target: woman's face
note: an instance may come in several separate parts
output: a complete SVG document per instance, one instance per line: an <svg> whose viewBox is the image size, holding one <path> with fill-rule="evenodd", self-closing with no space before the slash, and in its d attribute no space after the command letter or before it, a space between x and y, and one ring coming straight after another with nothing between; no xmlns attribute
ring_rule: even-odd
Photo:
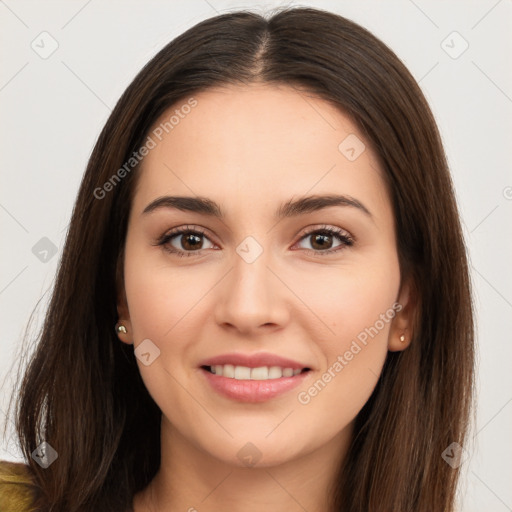
<svg viewBox="0 0 512 512"><path fill-rule="evenodd" d="M289 87L255 85L211 89L173 107L152 127L130 213L124 261L124 291L118 305L120 320L129 330L121 339L135 345L138 366L146 387L163 413L164 428L203 453L230 464L268 466L288 461L348 437L355 418L376 386L388 350L403 350L408 344L408 287L401 287L392 207L376 157L355 125L330 104Z"/></svg>

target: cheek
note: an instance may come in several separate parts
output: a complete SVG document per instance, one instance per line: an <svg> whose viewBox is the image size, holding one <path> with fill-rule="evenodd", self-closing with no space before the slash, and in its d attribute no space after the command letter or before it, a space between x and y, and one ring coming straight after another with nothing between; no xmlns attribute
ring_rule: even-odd
<svg viewBox="0 0 512 512"><path fill-rule="evenodd" d="M316 287L307 282L303 292L308 288L309 305L330 329L326 335L316 337L316 345L324 365L312 383L296 398L310 413L311 428L321 428L327 424L335 432L352 421L367 401L376 385L387 355L389 330L396 311L392 308L398 295L400 276L398 260L391 256L386 263L381 262L358 269L342 269L338 272L329 274L330 279L321 280L315 279Z"/></svg>
<svg viewBox="0 0 512 512"><path fill-rule="evenodd" d="M378 322L378 328L386 334L389 330L389 321L383 327L380 319L394 304L398 295L400 280L400 272L397 258L391 255L385 261L363 261L337 268L319 268L317 272L304 272L299 276L288 276L289 281L294 283L294 290L314 315L304 315L301 319L318 318L323 322L319 324L318 339L324 338L330 347L335 345L342 350L346 343ZM304 324L304 329L311 329L311 325Z"/></svg>
<svg viewBox="0 0 512 512"><path fill-rule="evenodd" d="M164 265L135 246L131 248L127 242L125 265L125 286L135 347L148 338L161 350L158 357L148 366L137 360L140 373L147 389L160 408L168 411L176 407L183 410L186 399L181 388L175 379L182 383L186 370L182 364L176 367L176 361L186 362L193 337L195 307L200 307L200 300L208 290L208 280L201 280L196 274L176 270Z"/></svg>
<svg viewBox="0 0 512 512"><path fill-rule="evenodd" d="M208 291L209 279L202 280L198 277L198 273L191 268L190 273L177 269L173 271L170 265L163 264L164 259L154 257L154 248L151 255L138 247L135 240L132 245L128 239L125 264L125 285L131 321L136 344L145 338L154 339L157 343L179 330L181 323L186 323L188 313Z"/></svg>
<svg viewBox="0 0 512 512"><path fill-rule="evenodd" d="M146 337L156 341L160 339L164 333L172 329L173 325L178 321L183 306L179 299L179 295L176 291L177 283L173 282L173 288L158 279L158 272L150 270L141 266L136 269L137 276L126 279L126 290L135 345Z"/></svg>

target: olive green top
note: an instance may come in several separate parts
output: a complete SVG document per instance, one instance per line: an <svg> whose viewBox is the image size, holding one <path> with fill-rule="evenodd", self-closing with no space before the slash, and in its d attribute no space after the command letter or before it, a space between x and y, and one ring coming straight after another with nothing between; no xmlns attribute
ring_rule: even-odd
<svg viewBox="0 0 512 512"><path fill-rule="evenodd" d="M34 505L37 487L34 483L31 471L29 466L23 463L6 461L1 460L0 463L0 511L5 512L38 512Z"/></svg>

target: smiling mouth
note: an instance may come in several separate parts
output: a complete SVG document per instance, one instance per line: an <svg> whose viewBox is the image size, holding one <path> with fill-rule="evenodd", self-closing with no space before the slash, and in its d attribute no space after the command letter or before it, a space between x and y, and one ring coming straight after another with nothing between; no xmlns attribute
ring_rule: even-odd
<svg viewBox="0 0 512 512"><path fill-rule="evenodd" d="M211 373L220 377L224 377L236 380L254 380L261 381L292 377L310 371L310 368L297 369L275 366L265 366L254 368L253 368L228 364L224 365L202 366L200 367Z"/></svg>

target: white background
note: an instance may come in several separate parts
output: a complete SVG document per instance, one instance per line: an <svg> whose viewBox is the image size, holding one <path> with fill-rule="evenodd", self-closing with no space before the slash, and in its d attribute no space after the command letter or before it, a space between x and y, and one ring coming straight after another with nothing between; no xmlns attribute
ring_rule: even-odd
<svg viewBox="0 0 512 512"><path fill-rule="evenodd" d="M34 325L40 325L62 248L63 238L80 181L93 146L117 99L143 65L169 41L201 20L228 11L246 7L261 13L284 2L176 1L109 1L91 0L53 2L0 0L0 108L1 179L0 200L1 251L0 256L0 384L0 421L4 417L11 387L16 377L7 373L16 361L30 313L42 297ZM444 2L419 0L350 2L334 1L289 2L285 5L307 5L327 9L347 17L369 29L393 49L420 83L438 122L453 175L469 251L477 314L478 350L478 400L477 419L460 489L464 512L512 511L512 371L512 314L511 231L512 195L511 148L512 136L512 2L508 0ZM32 251L33 246L45 236L57 247L57 253L44 263ZM0 448L0 459L23 460L12 441L12 428ZM32 49L31 44L51 49L49 36L39 36L46 30L59 45L55 52L44 60ZM456 30L470 46L455 60L444 49L450 45L455 53L465 43L451 33Z"/></svg>

